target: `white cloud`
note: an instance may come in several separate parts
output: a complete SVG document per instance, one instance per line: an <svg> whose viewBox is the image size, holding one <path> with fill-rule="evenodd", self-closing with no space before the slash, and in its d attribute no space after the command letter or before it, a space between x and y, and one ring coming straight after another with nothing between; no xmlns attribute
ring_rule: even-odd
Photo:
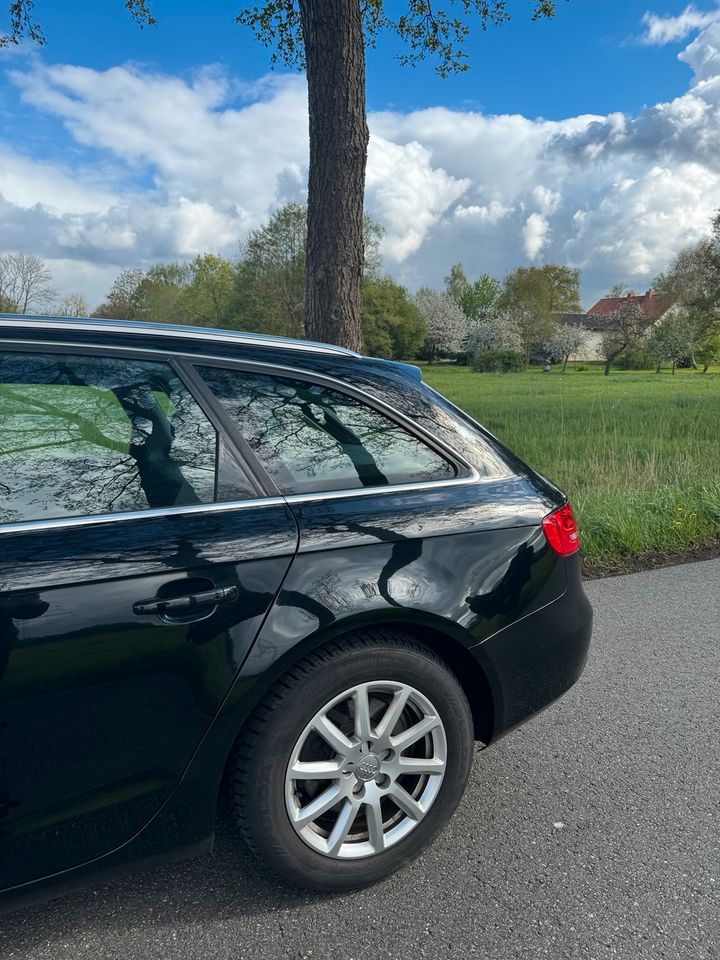
<svg viewBox="0 0 720 960"><path fill-rule="evenodd" d="M0 142L0 195L13 198L14 202L24 207L31 207L40 202L47 204L60 213L86 213L107 211L115 199L113 191L97 180L92 171L86 170L79 173L65 170L53 164L29 159L20 155L8 145Z"/></svg>
<svg viewBox="0 0 720 960"><path fill-rule="evenodd" d="M235 105L232 82L217 70L203 69L190 83L176 77L145 73L130 65L99 71L73 66L44 66L38 61L33 70L12 70L9 77L21 89L24 102L61 119L76 143L111 154L136 172L150 171L156 186L171 197L211 202L218 211L253 222L263 217L276 192L278 173L305 157L307 138L306 94L304 82L298 76L283 76L253 90L258 100ZM257 160L267 157L272 159L270 166Z"/></svg>
<svg viewBox="0 0 720 960"><path fill-rule="evenodd" d="M582 115L558 121L435 108L402 113L385 111L370 115L371 138L367 176L367 208L386 227L382 248L388 270L410 285L439 284L453 262L463 262L470 277L486 270L501 275L524 261L557 261L583 268L587 301L622 279L639 287L663 269L677 250L705 233L711 213L720 205L720 21L694 21L697 35L679 55L693 72L687 90L673 100L648 106L635 114ZM48 259L56 270L59 286L82 289L92 300L101 298L113 274L125 267L193 255L204 250L233 253L239 240L284 200L305 198L307 169L306 87L301 77L280 75L246 86L217 70L204 69L189 80L153 74L130 64L101 71L13 57L11 76L37 129L47 115L67 128L67 159L36 159L22 143L0 140L0 250L27 249ZM674 18L644 20L653 37L689 36ZM689 7L683 24L706 14Z"/></svg>
<svg viewBox="0 0 720 960"><path fill-rule="evenodd" d="M651 12L647 12L642 19L645 30L642 39L644 43L651 45L662 45L678 42L687 38L690 34L706 27L720 19L720 10L700 11L691 3L678 16L663 17Z"/></svg>
<svg viewBox="0 0 720 960"><path fill-rule="evenodd" d="M455 207L454 214L455 218L484 223L496 224L515 211L512 206L507 206L497 200L492 200L486 205L476 205L464 206L459 204Z"/></svg>
<svg viewBox="0 0 720 960"><path fill-rule="evenodd" d="M524 249L528 258L533 261L537 259L549 240L550 226L546 218L537 212L530 215L527 219L522 232Z"/></svg>
<svg viewBox="0 0 720 960"><path fill-rule="evenodd" d="M412 142L401 146L374 134L370 140L366 181L368 207L386 229L381 248L382 253L392 261L401 262L419 249L431 227L451 204L462 196L470 184L470 179L454 178L443 169L432 166L430 152L418 142Z"/></svg>
<svg viewBox="0 0 720 960"><path fill-rule="evenodd" d="M532 194L534 199L537 204L540 211L544 214L551 214L556 212L561 202L561 195L559 191L553 190L539 184L533 189Z"/></svg>
<svg viewBox="0 0 720 960"><path fill-rule="evenodd" d="M720 22L710 24L684 51L679 54L679 59L687 63L692 70L697 84L707 82L717 78L720 74Z"/></svg>

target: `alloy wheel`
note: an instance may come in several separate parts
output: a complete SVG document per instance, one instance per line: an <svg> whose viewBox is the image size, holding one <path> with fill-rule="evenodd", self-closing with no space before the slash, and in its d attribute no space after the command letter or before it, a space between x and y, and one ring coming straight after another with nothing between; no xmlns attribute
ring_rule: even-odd
<svg viewBox="0 0 720 960"><path fill-rule="evenodd" d="M413 687L396 681L380 680L359 684L343 692L320 709L305 727L292 750L285 777L285 805L292 827L306 844L326 856L338 859L368 857L381 853L408 835L424 818L439 794L446 767L447 740L443 723L430 700Z"/></svg>

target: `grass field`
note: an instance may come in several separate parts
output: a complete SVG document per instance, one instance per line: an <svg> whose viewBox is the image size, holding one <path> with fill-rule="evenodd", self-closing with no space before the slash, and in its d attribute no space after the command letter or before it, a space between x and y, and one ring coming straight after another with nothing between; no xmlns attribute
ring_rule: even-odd
<svg viewBox="0 0 720 960"><path fill-rule="evenodd" d="M524 374L478 374L465 367L423 365L423 378L469 413L528 462L568 492L578 518L587 573L599 575L637 568L714 545L720 546L720 372L679 371L673 376L669 373L619 372L603 378L600 366L583 371L553 369L548 375L535 368Z"/></svg>

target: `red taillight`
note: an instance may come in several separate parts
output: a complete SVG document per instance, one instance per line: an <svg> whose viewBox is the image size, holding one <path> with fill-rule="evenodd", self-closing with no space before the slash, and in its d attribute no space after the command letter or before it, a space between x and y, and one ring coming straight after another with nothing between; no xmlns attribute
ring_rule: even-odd
<svg viewBox="0 0 720 960"><path fill-rule="evenodd" d="M542 522L543 531L549 544L555 552L562 556L570 556L579 549L579 538L577 526L570 504L566 504L544 518Z"/></svg>

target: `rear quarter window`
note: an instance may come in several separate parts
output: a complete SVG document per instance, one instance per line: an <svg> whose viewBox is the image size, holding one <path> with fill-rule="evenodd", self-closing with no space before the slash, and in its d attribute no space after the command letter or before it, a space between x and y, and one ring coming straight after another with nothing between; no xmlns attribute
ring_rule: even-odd
<svg viewBox="0 0 720 960"><path fill-rule="evenodd" d="M477 470L480 476L493 479L503 479L516 474L501 445L497 443L443 397L424 383L412 381L399 374L378 375L364 369L353 371L351 382L360 389L393 407L458 454Z"/></svg>

